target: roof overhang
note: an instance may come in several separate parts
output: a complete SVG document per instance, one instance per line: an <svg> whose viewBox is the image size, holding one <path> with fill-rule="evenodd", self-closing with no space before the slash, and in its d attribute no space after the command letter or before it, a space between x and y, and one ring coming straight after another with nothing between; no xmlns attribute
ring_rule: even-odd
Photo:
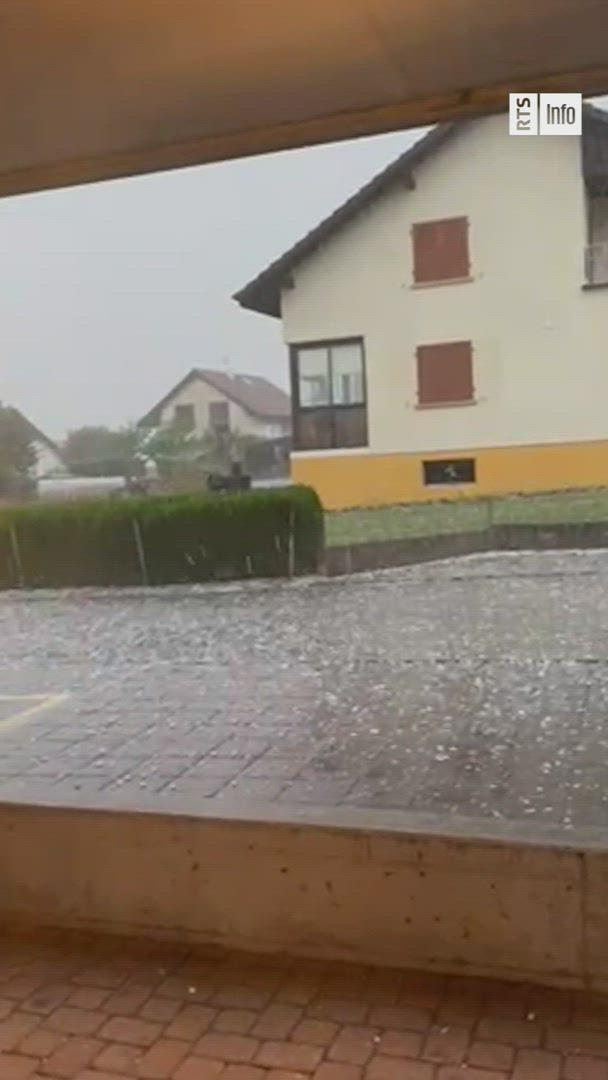
<svg viewBox="0 0 608 1080"><path fill-rule="evenodd" d="M505 108L507 91L524 89L573 90L596 94L608 90L608 5L605 0L411 0L260 0L1 0L0 11L0 193L4 195L190 165L413 126Z"/></svg>

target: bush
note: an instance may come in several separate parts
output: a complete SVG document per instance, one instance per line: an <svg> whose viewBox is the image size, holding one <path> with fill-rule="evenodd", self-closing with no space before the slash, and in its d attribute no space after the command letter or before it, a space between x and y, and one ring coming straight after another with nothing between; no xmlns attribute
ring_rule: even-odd
<svg viewBox="0 0 608 1080"><path fill-rule="evenodd" d="M318 568L323 542L323 516L319 501L313 490L297 486L276 491L95 501L13 508L0 511L0 588L25 587L63 587L187 583L254 577L270 577L313 572Z"/></svg>

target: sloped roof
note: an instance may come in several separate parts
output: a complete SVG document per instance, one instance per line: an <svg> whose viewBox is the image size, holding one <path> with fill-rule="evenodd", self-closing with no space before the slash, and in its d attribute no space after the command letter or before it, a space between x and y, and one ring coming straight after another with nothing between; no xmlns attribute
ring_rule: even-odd
<svg viewBox="0 0 608 1080"><path fill-rule="evenodd" d="M449 123L438 125L422 137L325 219L233 296L241 306L260 313L280 317L280 299L281 289L289 280L290 273L294 267L346 224L358 213L367 207L381 194L395 183L400 182L412 189L414 185L412 169L446 141L451 134L463 126L462 121L459 126Z"/></svg>
<svg viewBox="0 0 608 1080"><path fill-rule="evenodd" d="M21 424L31 442L35 442L43 444L50 450L54 452L61 461L63 461L63 456L57 444L47 436L16 408L9 406L10 410Z"/></svg>
<svg viewBox="0 0 608 1080"><path fill-rule="evenodd" d="M288 419L291 415L290 398L285 392L265 378L256 375L230 374L226 372L194 368L156 404L138 423L138 427L153 427L159 424L162 411L179 392L191 383L201 380L214 388L218 393L239 405L252 416L267 420Z"/></svg>
<svg viewBox="0 0 608 1080"><path fill-rule="evenodd" d="M410 188L415 188L413 169L445 142L453 134L461 132L467 125L476 121L460 121L438 125L425 135L312 230L235 294L233 298L244 308L276 317L281 315L281 289L289 284L291 272L302 260L337 232L390 187L399 182ZM605 189L608 193L608 112L584 103L583 108L583 174L590 189Z"/></svg>

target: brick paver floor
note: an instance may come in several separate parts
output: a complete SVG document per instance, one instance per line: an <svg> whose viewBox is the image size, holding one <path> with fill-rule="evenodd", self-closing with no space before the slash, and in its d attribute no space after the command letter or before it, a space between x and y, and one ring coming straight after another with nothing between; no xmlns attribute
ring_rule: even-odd
<svg viewBox="0 0 608 1080"><path fill-rule="evenodd" d="M354 1080L608 1080L608 998L529 986L310 961L294 961L209 950L190 952L173 947L78 936L46 935L36 941L10 938L0 942L0 1080L55 1078L68 1080Z"/></svg>
<svg viewBox="0 0 608 1080"><path fill-rule="evenodd" d="M608 827L606 704L608 700L608 551L517 554L466 559L342 579L184 589L35 592L0 596L0 791L4 799L58 801L64 805L131 806L152 802L157 808L199 813L273 805L276 813L334 808L467 817L473 831L512 824L569 830Z"/></svg>

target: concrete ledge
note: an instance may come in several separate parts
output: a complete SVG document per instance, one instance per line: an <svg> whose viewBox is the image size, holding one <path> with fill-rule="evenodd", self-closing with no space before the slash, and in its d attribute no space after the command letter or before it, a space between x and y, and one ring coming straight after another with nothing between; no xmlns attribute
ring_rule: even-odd
<svg viewBox="0 0 608 1080"><path fill-rule="evenodd" d="M461 533L452 533L331 547L325 550L323 571L330 576L440 560L460 556L495 551L608 548L608 522L547 525L524 524L491 526L485 529Z"/></svg>
<svg viewBox="0 0 608 1080"><path fill-rule="evenodd" d="M608 988L608 923L604 914L608 881L608 853L599 836L561 840L556 833L509 838L504 825L491 836L466 836L467 823L406 819L397 815L342 813L339 825L306 810L306 820L282 820L262 806L254 815L223 809L221 818L141 809L65 809L58 806L0 804L0 922L8 929L31 926L94 930L303 956L482 975L565 986Z"/></svg>

